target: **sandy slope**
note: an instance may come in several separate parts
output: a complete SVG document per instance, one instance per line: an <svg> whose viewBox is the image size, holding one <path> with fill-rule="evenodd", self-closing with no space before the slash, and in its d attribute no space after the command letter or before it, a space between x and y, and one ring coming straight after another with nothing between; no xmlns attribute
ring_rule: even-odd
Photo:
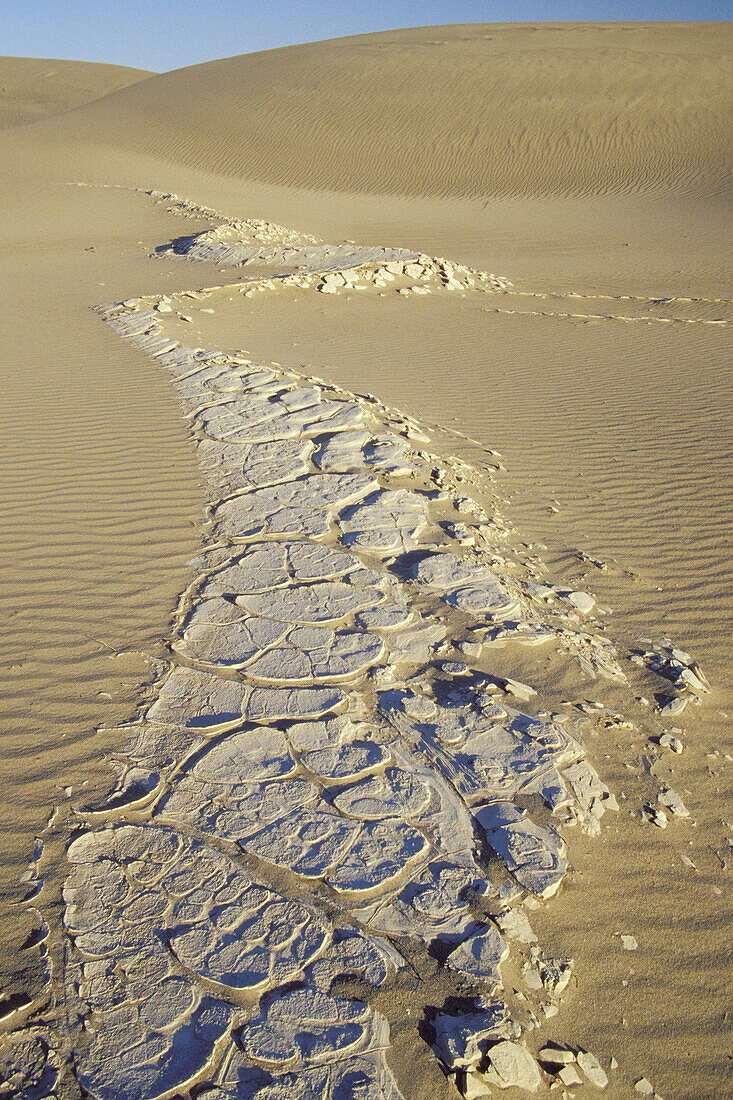
<svg viewBox="0 0 733 1100"><path fill-rule="evenodd" d="M108 283L122 279L130 292L151 276L146 251L137 244L141 236L160 232L159 217L150 222L135 196L86 193L66 186L29 185L4 191L0 228L8 250L0 282L1 381L5 414L12 426L2 445L0 603L4 625L0 653L0 694L2 710L1 816L4 839L0 899L5 952L0 983L4 996L20 988L33 993L38 976L31 958L20 950L34 922L16 903L24 892L18 881L55 806L66 816L70 794L109 783L100 766L105 738L94 730L129 718L144 682L153 675L171 607L188 576L183 564L198 545L194 524L200 514L198 473L174 399L155 370L128 352L89 312ZM54 888L46 896L53 912Z"/></svg>
<svg viewBox="0 0 733 1100"><path fill-rule="evenodd" d="M730 315L730 208L730 26L658 25L427 28L236 58L150 78L57 118L5 134L3 228L9 276L1 291L6 422L21 427L6 445L0 478L6 527L2 588L8 634L0 679L6 702L5 783L14 782L11 843L1 873L5 900L14 901L17 870L66 786L105 787L107 743L93 728L130 714L145 673L135 650L159 655L204 496L166 379L97 324L87 310L100 300L221 282L236 275L171 257L149 259L156 246L207 227L205 219L184 222L118 185L173 190L237 216L260 216L327 237L414 247L502 273L530 297L497 296L480 304L434 298L287 301L278 295L194 319L202 337L323 373L474 436L507 456L499 485L512 495L508 512L529 540L543 543L555 577L580 580L616 609L609 631L623 642L669 635L699 659L716 685L712 703L675 720L689 746L681 758L661 757L646 738L653 725L640 713L638 732L599 732L590 758L628 801L600 844L576 843L572 886L535 918L560 954L575 955L580 986L556 1033L621 1061L627 1083L644 1072L666 1098L728 1096L726 983L733 921L726 893L731 696L729 689L731 472L730 327L700 324ZM697 822L658 832L633 816L666 776L681 791ZM7 941L18 945L27 931L11 911L1 924ZM615 932L635 933L641 947L633 957L618 950ZM8 991L25 961L17 950L7 956ZM605 572L578 561L578 548L611 565ZM47 874L58 889L60 848L57 844ZM72 180L96 181L114 189L69 188ZM670 295L710 301L654 305ZM104 646L133 652L113 661ZM677 322L619 320L633 314ZM31 88L35 62L22 62Z"/></svg>
<svg viewBox="0 0 733 1100"><path fill-rule="evenodd" d="M141 151L201 169L280 185L365 192L476 197L500 194L594 194L624 191L716 189L727 184L733 138L725 120L731 92L730 27L709 24L623 25L543 25L435 27L344 39L233 58L168 73L80 111L68 120L66 134Z"/></svg>
<svg viewBox="0 0 733 1100"><path fill-rule="evenodd" d="M0 128L11 127L61 113L148 77L150 72L116 65L28 58L0 57Z"/></svg>

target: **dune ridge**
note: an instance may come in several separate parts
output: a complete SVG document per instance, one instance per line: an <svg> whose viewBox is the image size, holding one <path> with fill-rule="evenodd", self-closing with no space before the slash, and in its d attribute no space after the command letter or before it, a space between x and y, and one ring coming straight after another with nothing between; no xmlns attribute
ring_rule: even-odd
<svg viewBox="0 0 733 1100"><path fill-rule="evenodd" d="M62 122L63 137L116 145L208 171L301 188L472 198L490 195L577 195L665 191L716 193L728 187L733 138L728 123L732 85L729 24L589 24L499 25L479 24L391 32L291 47L221 60L162 74L75 111Z"/></svg>

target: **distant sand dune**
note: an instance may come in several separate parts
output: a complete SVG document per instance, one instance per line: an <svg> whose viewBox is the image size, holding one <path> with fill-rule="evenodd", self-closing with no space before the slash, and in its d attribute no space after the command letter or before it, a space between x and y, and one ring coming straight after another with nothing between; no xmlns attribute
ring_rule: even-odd
<svg viewBox="0 0 733 1100"><path fill-rule="evenodd" d="M472 25L426 28L341 39L236 57L167 73L122 90L67 117L60 132L87 141L101 141L207 171L304 188L458 197L490 195L585 194L659 190L714 193L727 185L733 138L729 124L731 98L730 25L703 24L523 25Z"/></svg>
<svg viewBox="0 0 733 1100"><path fill-rule="evenodd" d="M148 71L122 66L85 62L7 57L0 57L0 129L16 126L61 113L139 81L150 75Z"/></svg>

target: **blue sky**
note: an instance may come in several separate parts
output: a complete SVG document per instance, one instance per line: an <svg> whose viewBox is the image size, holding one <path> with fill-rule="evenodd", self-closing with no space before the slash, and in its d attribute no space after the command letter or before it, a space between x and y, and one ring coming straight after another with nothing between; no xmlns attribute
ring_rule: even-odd
<svg viewBox="0 0 733 1100"><path fill-rule="evenodd" d="M303 42L401 27L446 23L489 22L659 20L733 20L733 0L534 0L297 0L116 0L0 0L0 55L60 58L108 62L161 71L224 57Z"/></svg>

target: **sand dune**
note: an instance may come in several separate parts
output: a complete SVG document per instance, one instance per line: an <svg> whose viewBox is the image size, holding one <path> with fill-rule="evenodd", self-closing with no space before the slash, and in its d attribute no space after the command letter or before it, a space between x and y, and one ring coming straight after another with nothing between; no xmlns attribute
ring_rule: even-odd
<svg viewBox="0 0 733 1100"><path fill-rule="evenodd" d="M325 445L308 413L313 374L343 387L330 398L366 409L370 431L402 432L387 457L403 464L414 447L434 446L449 473L425 473L429 502L474 495L496 520L493 559L513 594L530 577L596 596L595 618L564 622L578 645L613 643L629 684L588 675L566 652L486 645L480 661L487 673L532 684L540 694L516 705L570 717L590 763L618 797L620 812L604 818L599 837L567 829L569 872L559 894L529 913L543 951L574 960L574 980L540 1027L526 1035L533 1051L549 1037L619 1061L608 1095L631 1096L643 1074L662 1095L721 1097L729 1094L725 1037L732 918L726 889L733 698L727 685L731 625L730 25L660 24L431 27L247 55L141 79L115 91L87 75L87 66L9 59L20 113L72 105L71 90L95 100L4 133L1 319L3 395L12 437L4 442L1 690L6 854L0 864L4 1028L43 1018L51 972L63 976L62 891L79 810L98 810L115 781L109 758L123 756L126 730L117 728L157 696L156 708L172 694L145 688L161 659L209 667L222 656L185 648L211 642L206 621L181 639L205 501L228 538L231 493L245 484L239 470L223 470L234 413L184 420L169 379L151 359L168 342L215 348L211 384L250 355L262 401L282 377L289 416L305 431L272 459L266 431L258 476L339 478L339 463L367 462L369 476L390 479L363 457L354 431ZM379 992L394 1049L386 1057L408 1100L457 1095L414 1025L425 1002L410 978L394 994ZM671 682L649 669L639 637L688 648L709 674L713 693L670 718L659 712ZM394 249L479 266L507 280L453 285L440 263L418 275L354 286L339 268L359 256L400 256ZM318 692L360 691L362 656L336 630ZM381 539L411 528L349 506L329 538ZM298 267L332 271L334 291L277 282L244 297L238 284ZM122 340L93 311L100 303L128 299L108 319L124 327L155 306L160 333ZM667 786L679 791L693 816L660 829L649 823ZM64 86L43 105L31 100L44 67L64 68ZM418 960L434 1006L446 995L445 972L432 957ZM473 522L471 504L424 537L443 541ZM241 268L212 260L217 242L260 257ZM145 765L156 776L161 752L173 760L182 743L159 740ZM288 490L262 486L275 520ZM209 433L208 466L197 468L194 441ZM151 805L138 806L134 831L156 824ZM40 874L44 888L25 908L17 902ZM77 1086L67 1077L56 1091L66 1100ZM658 742L674 731L681 756ZM84 843L72 853L83 883ZM152 187L196 202L150 195ZM260 659L235 653L234 668Z"/></svg>
<svg viewBox="0 0 733 1100"><path fill-rule="evenodd" d="M147 71L114 65L85 62L8 57L0 57L0 128L11 127L61 113L151 76Z"/></svg>
<svg viewBox="0 0 733 1100"><path fill-rule="evenodd" d="M63 123L64 135L124 147L211 172L294 187L426 196L480 197L488 195L587 194L664 190L715 192L728 184L733 138L729 124L732 84L729 25L570 25L433 27L336 40L231 58L160 75L76 112Z"/></svg>

